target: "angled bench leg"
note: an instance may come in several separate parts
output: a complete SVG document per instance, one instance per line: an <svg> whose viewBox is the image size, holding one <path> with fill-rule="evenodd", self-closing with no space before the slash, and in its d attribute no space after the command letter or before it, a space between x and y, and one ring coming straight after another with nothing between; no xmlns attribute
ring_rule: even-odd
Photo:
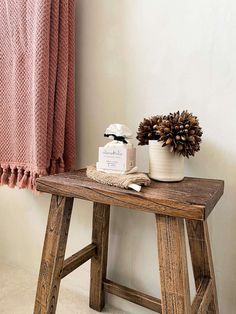
<svg viewBox="0 0 236 314"><path fill-rule="evenodd" d="M211 250L209 236L207 222L188 220L186 222L187 230L189 241L194 275L195 279L196 291L200 287L202 279L207 278L211 280L212 286L212 299L210 302L208 309L206 313L209 314L219 314L216 286Z"/></svg>
<svg viewBox="0 0 236 314"><path fill-rule="evenodd" d="M100 311L102 310L105 304L105 293L103 285L103 281L105 280L106 276L107 264L108 244L109 228L110 206L108 205L98 203L94 203L93 214L93 222L92 241L97 247L97 251L95 257L92 258L91 263L91 271L90 294L90 307L95 310Z"/></svg>
<svg viewBox="0 0 236 314"><path fill-rule="evenodd" d="M61 278L61 273L63 266L66 246L71 215L73 203L73 198L62 197L54 195L52 195L45 238L42 257L35 304L34 314L55 314Z"/></svg>
<svg viewBox="0 0 236 314"><path fill-rule="evenodd" d="M165 216L156 214L157 231L160 274L162 300L162 314L191 314L190 294L188 273L187 264L186 247L184 229L184 220L179 218Z"/></svg>

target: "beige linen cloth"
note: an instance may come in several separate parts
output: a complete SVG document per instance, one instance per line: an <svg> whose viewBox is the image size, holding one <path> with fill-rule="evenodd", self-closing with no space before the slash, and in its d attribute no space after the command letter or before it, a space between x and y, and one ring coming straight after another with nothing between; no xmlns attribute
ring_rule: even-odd
<svg viewBox="0 0 236 314"><path fill-rule="evenodd" d="M151 181L149 177L144 173L140 173L124 174L119 174L107 173L99 171L97 171L95 165L91 165L87 167L87 169L86 173L88 177L100 183L118 187L128 189L131 184L143 185L146 186L150 185Z"/></svg>

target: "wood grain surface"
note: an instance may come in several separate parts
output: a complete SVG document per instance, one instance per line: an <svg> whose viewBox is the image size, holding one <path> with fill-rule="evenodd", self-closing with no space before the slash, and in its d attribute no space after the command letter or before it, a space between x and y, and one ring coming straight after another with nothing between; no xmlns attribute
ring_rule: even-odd
<svg viewBox="0 0 236 314"><path fill-rule="evenodd" d="M143 293L116 283L109 280L105 280L104 282L104 286L105 292L115 295L119 297L127 300L131 302L147 308L152 310L158 313L162 312L161 304L161 300Z"/></svg>
<svg viewBox="0 0 236 314"><path fill-rule="evenodd" d="M56 311L57 300L58 296L61 278L61 274L63 267L66 246L70 222L73 203L73 198L70 198L53 195L52 196L49 212L47 228L44 244L42 257L39 277L36 298L34 312L34 314L54 314Z"/></svg>
<svg viewBox="0 0 236 314"><path fill-rule="evenodd" d="M95 310L100 311L102 310L105 304L105 293L103 283L106 277L107 265L108 243L109 229L110 207L109 205L102 204L98 203L94 203L93 214L93 220L92 241L97 247L96 255L91 259L91 269L90 292L90 307Z"/></svg>
<svg viewBox="0 0 236 314"><path fill-rule="evenodd" d="M159 264L160 272L162 303L162 314L191 314L190 293L186 251L186 247L184 229L184 220L180 218L171 217L160 215L156 215L158 242Z"/></svg>
<svg viewBox="0 0 236 314"><path fill-rule="evenodd" d="M63 264L63 272L62 270L61 278L63 278L76 269L94 256L95 256L97 247L96 246L95 244L89 244L78 252L74 254L65 260Z"/></svg>
<svg viewBox="0 0 236 314"><path fill-rule="evenodd" d="M150 212L189 219L201 220L205 220L220 198L223 193L224 187L224 182L220 180L193 178L186 178L180 182L165 183L163 182L152 181L150 187L143 187L141 192L136 192L131 190L127 190L98 183L88 178L87 178L85 169L77 171L50 176L37 179L37 190L43 192L70 197L74 197L84 199L95 202L101 203Z"/></svg>
<svg viewBox="0 0 236 314"><path fill-rule="evenodd" d="M192 221L186 220L186 224L189 242L192 261L194 276L195 280L196 290L198 291L201 284L203 278L211 280L211 293L208 293L208 298L211 294L211 300L210 300L208 309L206 314L219 314L219 310L217 296L217 292L216 287L214 270L211 249L209 236L207 222L196 221Z"/></svg>
<svg viewBox="0 0 236 314"><path fill-rule="evenodd" d="M210 280L207 278L203 278L199 283L198 287L196 292L197 292L192 304L191 309L191 314L205 314L209 313L208 311L211 301L212 303L213 293L212 280ZM215 313L217 312L213 312L211 313Z"/></svg>

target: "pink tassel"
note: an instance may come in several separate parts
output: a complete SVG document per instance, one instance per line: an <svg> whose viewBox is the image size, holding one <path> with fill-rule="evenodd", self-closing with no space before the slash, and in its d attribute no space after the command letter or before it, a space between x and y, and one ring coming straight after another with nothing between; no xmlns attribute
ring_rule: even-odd
<svg viewBox="0 0 236 314"><path fill-rule="evenodd" d="M59 168L58 172L61 173L63 173L65 168L64 163L65 162L61 159L59 162Z"/></svg>
<svg viewBox="0 0 236 314"><path fill-rule="evenodd" d="M15 188L16 182L17 181L16 174L15 170L16 170L15 168L11 170L11 174L9 178L9 187L11 188Z"/></svg>
<svg viewBox="0 0 236 314"><path fill-rule="evenodd" d="M32 179L32 185L33 189L36 189L36 179L40 177L39 176L37 173L34 173Z"/></svg>
<svg viewBox="0 0 236 314"><path fill-rule="evenodd" d="M28 189L32 190L33 189L32 186L32 175L31 173L28 179L28 184L27 185Z"/></svg>
<svg viewBox="0 0 236 314"><path fill-rule="evenodd" d="M53 174L51 175L56 174L56 160L52 160L51 165L50 174Z"/></svg>
<svg viewBox="0 0 236 314"><path fill-rule="evenodd" d="M8 168L3 168L3 172L1 176L1 183L2 185L7 184L8 184L8 179L9 175L8 172Z"/></svg>
<svg viewBox="0 0 236 314"><path fill-rule="evenodd" d="M32 187L34 188L36 184L36 175L34 172L32 175Z"/></svg>
<svg viewBox="0 0 236 314"><path fill-rule="evenodd" d="M18 167L17 170L17 186L19 186L20 182L22 179L23 175L23 171L22 167Z"/></svg>
<svg viewBox="0 0 236 314"><path fill-rule="evenodd" d="M19 183L19 188L26 188L27 187L28 179L28 175L29 171L24 171L24 174L22 178Z"/></svg>

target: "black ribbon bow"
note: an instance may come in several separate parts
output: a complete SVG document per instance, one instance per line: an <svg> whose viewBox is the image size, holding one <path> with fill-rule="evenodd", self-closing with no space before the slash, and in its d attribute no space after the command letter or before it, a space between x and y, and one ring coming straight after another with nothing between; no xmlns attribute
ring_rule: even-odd
<svg viewBox="0 0 236 314"><path fill-rule="evenodd" d="M128 144L128 143L125 138L126 137L120 136L118 136L114 134L104 134L104 137L108 137L113 136L114 140L116 140L125 143L123 144Z"/></svg>

